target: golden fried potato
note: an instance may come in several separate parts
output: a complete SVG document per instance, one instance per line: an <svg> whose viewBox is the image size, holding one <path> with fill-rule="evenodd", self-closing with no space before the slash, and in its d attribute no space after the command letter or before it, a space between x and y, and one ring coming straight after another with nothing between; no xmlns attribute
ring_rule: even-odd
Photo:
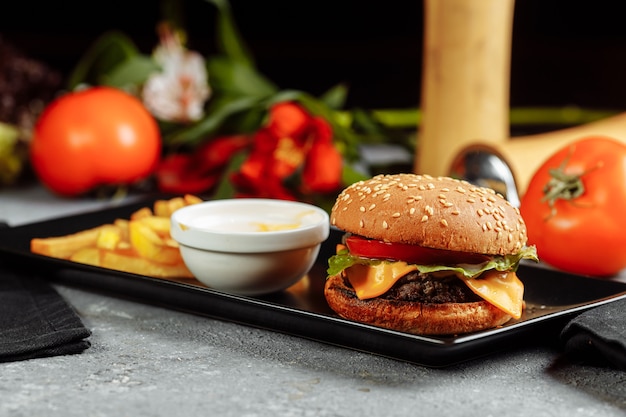
<svg viewBox="0 0 626 417"><path fill-rule="evenodd" d="M170 234L171 221L169 217L149 216L147 217L143 217L136 221L139 221L146 226L158 234L160 237L169 238Z"/></svg>
<svg viewBox="0 0 626 417"><path fill-rule="evenodd" d="M154 202L154 206L153 210L154 216L166 218L169 218L171 215L169 204L167 200L158 200Z"/></svg>
<svg viewBox="0 0 626 417"><path fill-rule="evenodd" d="M170 241L166 241L160 237L157 233L142 221L131 221L129 224L130 240L132 247L144 258L157 262L170 265L183 262L178 245L179 244L172 245Z"/></svg>
<svg viewBox="0 0 626 417"><path fill-rule="evenodd" d="M153 216L153 214L152 210L148 207L142 207L136 211L131 214L130 219L132 220L136 220L142 218Z"/></svg>
<svg viewBox="0 0 626 417"><path fill-rule="evenodd" d="M201 198L191 194L187 194L183 196L184 201L186 206L191 205L197 204L203 202L203 201Z"/></svg>
<svg viewBox="0 0 626 417"><path fill-rule="evenodd" d="M176 210L187 205L200 203L201 199L191 194L167 200L157 200L152 207L143 207L130 214L130 219L116 219L110 224L106 224L70 235L47 238L35 238L31 240L31 251L43 255L70 260L75 262L143 275L161 278L194 278L187 268L181 256L178 243L170 237L170 216Z"/></svg>
<svg viewBox="0 0 626 417"><path fill-rule="evenodd" d="M71 255L69 258L70 261L86 264L96 266L101 266L100 259L100 250L96 247L86 247L81 249L80 249Z"/></svg>
<svg viewBox="0 0 626 417"><path fill-rule="evenodd" d="M90 246L95 246L101 231L106 225L102 225L96 227L65 236L45 238L33 238L31 241L31 252L47 256L66 259L79 249Z"/></svg>
<svg viewBox="0 0 626 417"><path fill-rule="evenodd" d="M108 224L103 226L98 236L96 244L97 248L107 249L111 250L116 249L122 240L122 231L119 227L114 224Z"/></svg>
<svg viewBox="0 0 626 417"><path fill-rule="evenodd" d="M145 258L122 253L115 251L105 251L101 251L100 264L101 267L108 268L131 273L159 278L193 278L193 276L184 263L180 263L168 265L155 262Z"/></svg>

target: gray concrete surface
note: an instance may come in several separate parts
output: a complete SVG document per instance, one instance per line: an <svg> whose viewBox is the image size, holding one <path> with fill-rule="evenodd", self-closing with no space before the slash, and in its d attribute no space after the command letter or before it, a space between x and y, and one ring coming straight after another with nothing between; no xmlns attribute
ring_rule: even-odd
<svg viewBox="0 0 626 417"><path fill-rule="evenodd" d="M621 371L566 362L557 349L540 345L506 352L443 369L432 369L246 326L173 311L62 285L55 285L62 296L74 307L92 333L91 346L83 354L0 364L0 416L183 416L200 415L223 416L398 416L403 415L426 416L595 416L610 417L626 415L626 374ZM0 192L0 217L15 225L97 206L95 202L59 200L38 189Z"/></svg>

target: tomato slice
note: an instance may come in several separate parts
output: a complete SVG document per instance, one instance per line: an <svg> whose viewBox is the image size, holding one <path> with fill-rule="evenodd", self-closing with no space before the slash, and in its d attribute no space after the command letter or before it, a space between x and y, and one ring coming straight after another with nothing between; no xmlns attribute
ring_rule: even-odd
<svg viewBox="0 0 626 417"><path fill-rule="evenodd" d="M360 236L352 235L346 238L345 243L349 251L354 255L367 258L396 260L399 261L404 261L411 264L426 265L476 264L482 263L490 258L486 255L456 251L436 249L408 244L387 242L365 238Z"/></svg>

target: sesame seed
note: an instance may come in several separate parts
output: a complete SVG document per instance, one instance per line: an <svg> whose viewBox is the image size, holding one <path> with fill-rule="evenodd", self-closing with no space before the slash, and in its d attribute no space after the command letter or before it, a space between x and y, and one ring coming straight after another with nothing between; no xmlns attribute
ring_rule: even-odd
<svg viewBox="0 0 626 417"><path fill-rule="evenodd" d="M469 203L474 203L477 201L473 198L468 198L466 201Z"/></svg>
<svg viewBox="0 0 626 417"><path fill-rule="evenodd" d="M361 206L359 209L360 212L365 212L366 211L365 207Z"/></svg>
<svg viewBox="0 0 626 417"><path fill-rule="evenodd" d="M376 207L376 203L375 205L374 203L370 205L369 208L370 211L374 209Z"/></svg>
<svg viewBox="0 0 626 417"><path fill-rule="evenodd" d="M362 229L364 226L364 221L362 220L359 221L359 225Z"/></svg>
<svg viewBox="0 0 626 417"><path fill-rule="evenodd" d="M441 219L440 223L441 223L442 226L447 227L448 225L448 221L447 223L446 219Z"/></svg>
<svg viewBox="0 0 626 417"><path fill-rule="evenodd" d="M401 213L397 212L392 215L393 218L397 218L401 216Z"/></svg>
<svg viewBox="0 0 626 417"><path fill-rule="evenodd" d="M415 209L413 206L411 209L410 207L409 214L412 215L415 213Z"/></svg>
<svg viewBox="0 0 626 417"><path fill-rule="evenodd" d="M478 215L482 217L485 213L483 209L478 209L477 212Z"/></svg>
<svg viewBox="0 0 626 417"><path fill-rule="evenodd" d="M423 215L421 219L421 222L424 222L428 221L429 218L428 215Z"/></svg>
<svg viewBox="0 0 626 417"><path fill-rule="evenodd" d="M388 227L389 227L387 222L385 220L384 222L383 220L382 225L384 229L388 229Z"/></svg>

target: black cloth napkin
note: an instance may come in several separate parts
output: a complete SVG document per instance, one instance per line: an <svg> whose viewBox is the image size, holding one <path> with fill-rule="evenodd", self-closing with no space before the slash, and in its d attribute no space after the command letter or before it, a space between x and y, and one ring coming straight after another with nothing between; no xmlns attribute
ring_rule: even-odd
<svg viewBox="0 0 626 417"><path fill-rule="evenodd" d="M85 340L91 333L83 324L75 312L52 286L46 281L36 276L25 276L0 265L0 362L16 361L41 357L80 353L90 346L89 341Z"/></svg>
<svg viewBox="0 0 626 417"><path fill-rule="evenodd" d="M589 310L577 316L566 325L560 335L566 354L585 363L612 366L626 371L626 299L621 299Z"/></svg>

